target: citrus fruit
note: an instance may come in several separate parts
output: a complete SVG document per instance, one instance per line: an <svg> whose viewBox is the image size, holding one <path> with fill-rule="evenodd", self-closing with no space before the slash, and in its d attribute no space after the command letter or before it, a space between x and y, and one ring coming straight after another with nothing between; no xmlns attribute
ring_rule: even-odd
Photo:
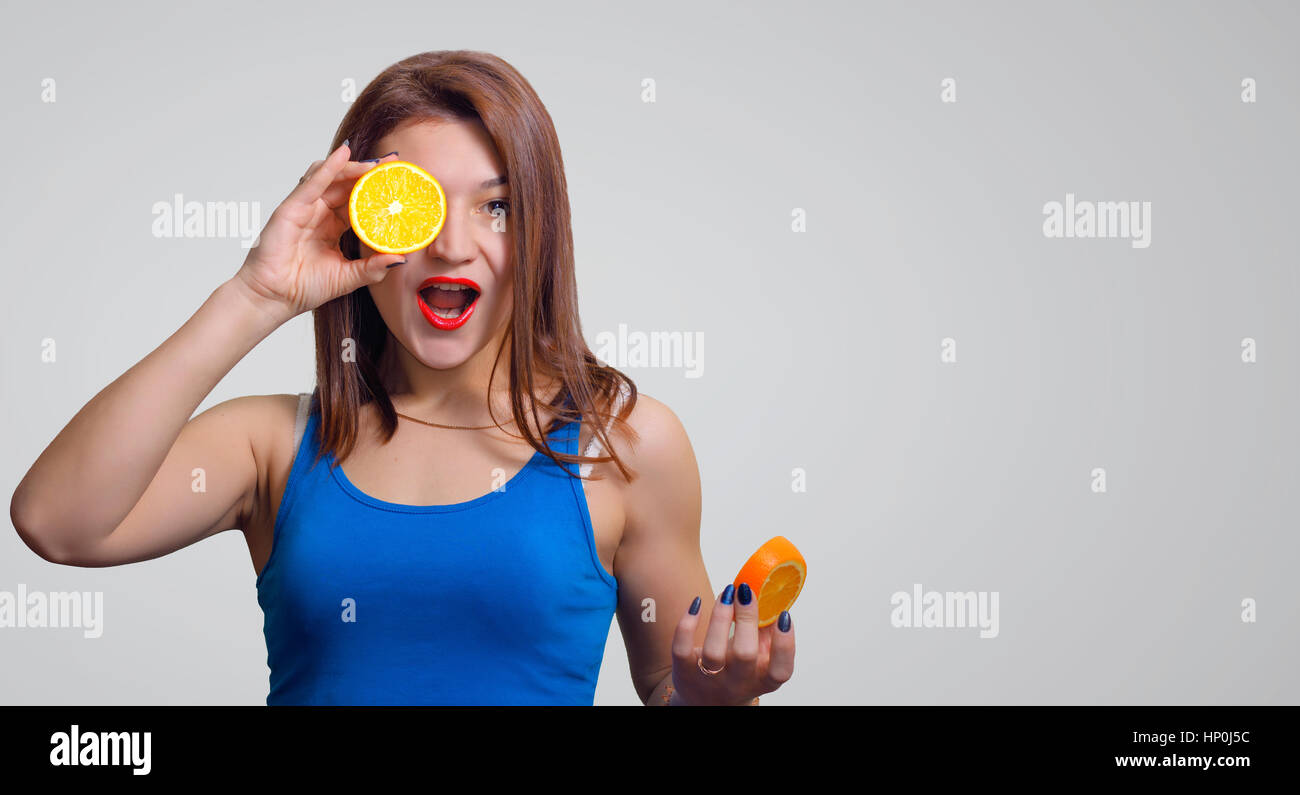
<svg viewBox="0 0 1300 795"><path fill-rule="evenodd" d="M797 548L784 536L777 536L764 543L743 566L733 583L737 589L742 582L749 584L758 600L759 626L764 627L775 622L782 611L788 610L792 606L800 592L806 578L806 562Z"/></svg>
<svg viewBox="0 0 1300 795"><path fill-rule="evenodd" d="M379 253L402 254L418 250L431 244L440 232L445 219L446 197L440 184L427 171L412 163L398 160L381 163L363 174L355 183L349 198L349 219L352 228L362 243Z"/></svg>

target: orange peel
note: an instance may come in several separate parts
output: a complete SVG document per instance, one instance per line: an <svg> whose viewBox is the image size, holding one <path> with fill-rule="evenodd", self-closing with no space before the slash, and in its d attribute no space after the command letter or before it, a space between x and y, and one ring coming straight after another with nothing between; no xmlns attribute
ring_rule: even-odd
<svg viewBox="0 0 1300 795"><path fill-rule="evenodd" d="M417 165L406 161L396 160L379 164L358 178L349 197L348 210L350 225L360 241L376 252L390 254L404 254L429 246L441 231L445 221L447 201L442 187L434 177Z"/></svg>
<svg viewBox="0 0 1300 795"><path fill-rule="evenodd" d="M737 589L742 582L749 584L758 601L759 627L767 626L777 621L781 612L791 608L798 596L806 579L807 565L802 555L792 542L782 536L776 536L762 545L742 567L733 584Z"/></svg>

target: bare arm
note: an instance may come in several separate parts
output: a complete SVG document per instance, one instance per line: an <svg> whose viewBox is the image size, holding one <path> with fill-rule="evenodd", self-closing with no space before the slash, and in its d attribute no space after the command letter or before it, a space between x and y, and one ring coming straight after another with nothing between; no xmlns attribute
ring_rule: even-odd
<svg viewBox="0 0 1300 795"><path fill-rule="evenodd" d="M175 334L89 401L50 443L17 487L11 505L11 518L25 543L44 558L58 562L78 562L91 557L123 521L156 479L168 498L152 507L175 518L167 532L196 542L210 531L231 528L232 513L256 478L246 443L240 451L239 436L248 437L229 411L216 407L190 423L195 408L242 357L283 322L234 279L221 285ZM192 468L202 468L211 491L195 493L190 488Z"/></svg>
<svg viewBox="0 0 1300 795"><path fill-rule="evenodd" d="M660 705L671 684L671 705L757 704L757 695L775 690L793 674L794 632L776 632L776 625L758 628L758 601L722 603L711 587L700 549L701 483L693 448L679 419L666 405L641 393L629 419L642 442L635 449L617 448L621 457L626 453L639 477L623 487L626 525L616 558L619 593L618 617L628 655L631 675L639 697L646 705ZM706 648L712 660L726 660L721 673L710 678L696 667ZM656 622L641 621L641 601L648 596L656 600ZM702 603L694 616L687 610L697 596ZM734 638L728 634L734 620Z"/></svg>
<svg viewBox="0 0 1300 795"><path fill-rule="evenodd" d="M632 483L622 483L626 525L617 556L619 591L618 618L628 656L634 686L643 703L660 705L660 696L672 670L671 647L676 618L686 611L696 595L701 595L706 615L712 600L712 590L700 549L701 487L695 456L684 428L668 406L641 392L629 420L641 442L634 446L615 438L616 450L639 475ZM656 622L642 621L642 600L648 597L655 599ZM700 627L697 640L703 643L705 627Z"/></svg>
<svg viewBox="0 0 1300 795"><path fill-rule="evenodd" d="M257 423L266 415L259 398L241 398L218 405L191 420L192 413L233 366L278 326L299 314L384 277L387 265L401 256L377 254L362 260L346 260L336 243L346 224L346 200L355 179L376 164L349 162L347 147L341 147L324 160L313 164L302 182L276 210L239 272L219 287L175 334L89 401L46 448L14 491L10 518L23 541L38 554L51 561L86 566L114 565L163 555L219 531L236 527L253 503L260 478L252 439L263 436Z"/></svg>

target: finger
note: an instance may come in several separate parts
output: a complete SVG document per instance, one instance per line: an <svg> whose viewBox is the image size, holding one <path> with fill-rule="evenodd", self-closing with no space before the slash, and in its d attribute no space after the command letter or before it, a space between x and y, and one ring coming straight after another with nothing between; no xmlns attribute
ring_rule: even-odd
<svg viewBox="0 0 1300 795"><path fill-rule="evenodd" d="M727 663L733 675L742 681L752 680L755 675L759 652L758 621L758 600L748 583L742 582L736 592L734 617L735 627L730 656Z"/></svg>
<svg viewBox="0 0 1300 795"><path fill-rule="evenodd" d="M316 170L324 163L323 159L319 161L315 161L309 165L308 169L304 172L303 176L299 179L297 184L301 185L316 172Z"/></svg>
<svg viewBox="0 0 1300 795"><path fill-rule="evenodd" d="M325 161L314 161L297 183L272 214L272 218L283 218L300 227L307 227L314 214L313 203L300 201L305 182L311 178L319 169Z"/></svg>
<svg viewBox="0 0 1300 795"><path fill-rule="evenodd" d="M326 160L319 160L312 162L304 173L299 179L297 183L298 187L302 185L314 175L324 164Z"/></svg>
<svg viewBox="0 0 1300 795"><path fill-rule="evenodd" d="M729 633L734 611L733 603L734 597L734 587L729 583L716 600L712 610L710 621L702 651L702 660L704 667L710 670L720 669L726 664Z"/></svg>
<svg viewBox="0 0 1300 795"><path fill-rule="evenodd" d="M672 643L672 655L676 664L687 670L693 669L696 663L694 639L699 621L699 612L702 600L697 596L688 610L679 622L674 633Z"/></svg>
<svg viewBox="0 0 1300 795"><path fill-rule="evenodd" d="M761 667L770 655L772 637L776 629L775 622L764 627L759 627L758 631L759 639L759 663Z"/></svg>
<svg viewBox="0 0 1300 795"><path fill-rule="evenodd" d="M352 278L352 283L359 287L365 284L375 284L384 280L393 266L402 264L406 259L406 255L386 255L386 253L373 253L373 255L356 260L347 260L347 268Z"/></svg>
<svg viewBox="0 0 1300 795"><path fill-rule="evenodd" d="M769 692L778 688L782 684L790 679L793 673L795 650L795 635L792 620L788 611L783 611L782 617L774 626L776 630L772 635L769 663L765 677L765 689ZM783 625L787 630L782 630Z"/></svg>
<svg viewBox="0 0 1300 795"><path fill-rule="evenodd" d="M340 172L332 184L328 186L321 196L322 201L331 208L337 210L342 209L346 215L347 204L357 179L370 170L374 168L382 162L391 162L392 158L375 162L361 161L349 161Z"/></svg>
<svg viewBox="0 0 1300 795"><path fill-rule="evenodd" d="M346 145L341 145L324 160L312 166L304 176L304 180L291 194L291 198L299 202L309 204L318 200L340 172L349 162L349 150Z"/></svg>
<svg viewBox="0 0 1300 795"><path fill-rule="evenodd" d="M399 154L396 150L374 158L369 158L358 162L378 163L381 162L391 162L390 159L394 160L398 159Z"/></svg>
<svg viewBox="0 0 1300 795"><path fill-rule="evenodd" d="M393 151L379 157L356 161L349 160L345 161L345 169L341 177L355 177L376 165L398 159L398 151ZM325 161L315 161L309 167L302 177L297 181L300 186L309 179L318 171Z"/></svg>

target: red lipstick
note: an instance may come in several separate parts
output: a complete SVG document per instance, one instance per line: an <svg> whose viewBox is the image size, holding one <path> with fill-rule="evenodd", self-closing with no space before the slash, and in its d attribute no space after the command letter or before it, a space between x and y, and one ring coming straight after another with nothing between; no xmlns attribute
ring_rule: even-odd
<svg viewBox="0 0 1300 795"><path fill-rule="evenodd" d="M478 284L471 279L440 276L427 279L420 284L416 292L416 299L421 313L430 324L438 329L448 331L457 329L464 325L472 315L482 291ZM463 288L459 290L447 290L439 289L437 293L430 293L431 297L441 306L432 306L425 300L424 292L439 285L458 285ZM445 312L454 310L453 301L460 300L459 314L454 317L442 317L434 309Z"/></svg>

